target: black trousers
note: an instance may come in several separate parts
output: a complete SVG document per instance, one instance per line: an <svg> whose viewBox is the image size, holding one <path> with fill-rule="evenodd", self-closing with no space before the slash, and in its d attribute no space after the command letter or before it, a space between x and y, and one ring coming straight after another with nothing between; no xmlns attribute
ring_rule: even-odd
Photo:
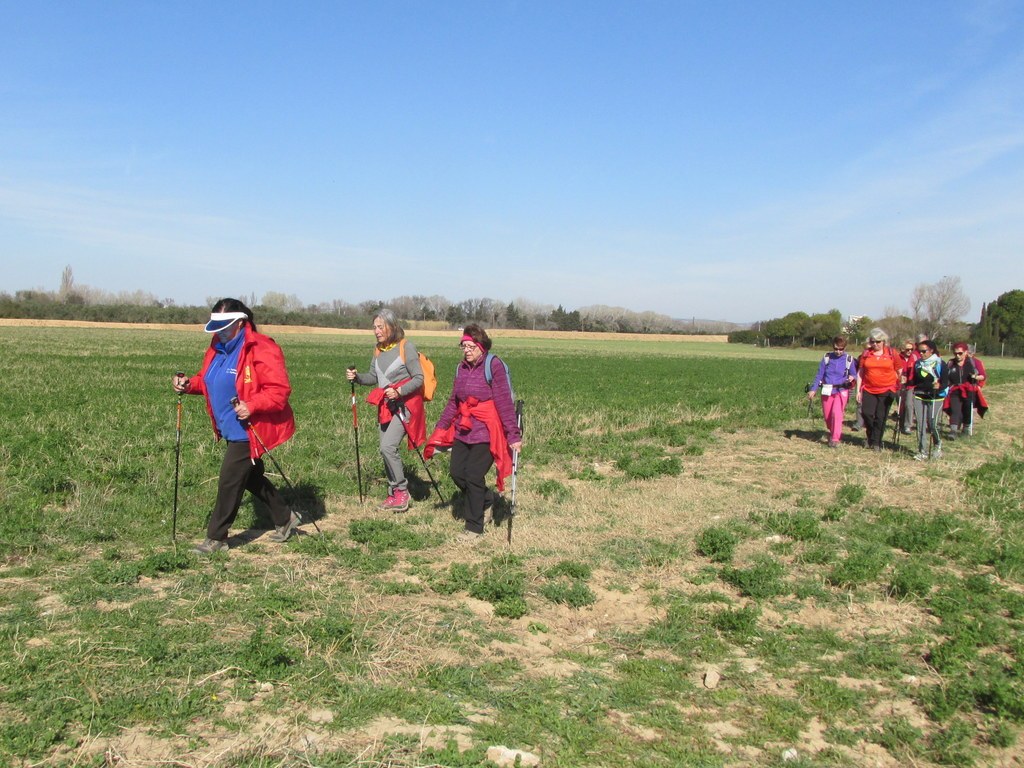
<svg viewBox="0 0 1024 768"><path fill-rule="evenodd" d="M290 520L290 512L274 485L265 476L265 467L262 458L253 462L250 457L250 445L248 441L227 441L227 447L220 471L217 499L208 525L207 538L219 541L227 539L229 530L237 515L245 489L249 491L269 508L275 526L285 525Z"/></svg>
<svg viewBox="0 0 1024 768"><path fill-rule="evenodd" d="M861 407L864 418L868 446L874 446L881 447L885 431L888 414L895 397L895 393L891 391L876 395L863 391Z"/></svg>
<svg viewBox="0 0 1024 768"><path fill-rule="evenodd" d="M973 424L974 395L973 391L965 396L955 391L949 394L950 411L949 412L949 425L952 430L960 426L965 426Z"/></svg>
<svg viewBox="0 0 1024 768"><path fill-rule="evenodd" d="M465 529L477 533L484 533L484 524L485 505L489 492L485 483L485 477L494 462L488 443L468 444L456 440L453 445L450 458L450 475L455 483L464 493L466 500Z"/></svg>

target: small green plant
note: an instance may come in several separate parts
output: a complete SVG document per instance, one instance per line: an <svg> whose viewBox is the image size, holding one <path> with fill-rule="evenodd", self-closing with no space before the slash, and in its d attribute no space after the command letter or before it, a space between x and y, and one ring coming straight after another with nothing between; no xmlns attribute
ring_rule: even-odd
<svg viewBox="0 0 1024 768"><path fill-rule="evenodd" d="M696 544L698 552L715 562L724 563L731 562L739 541L738 536L726 528L713 526L705 529L698 534Z"/></svg>
<svg viewBox="0 0 1024 768"><path fill-rule="evenodd" d="M836 490L836 499L840 504L847 505L852 505L860 503L866 495L867 490L865 486L853 483L847 483Z"/></svg>
<svg viewBox="0 0 1024 768"><path fill-rule="evenodd" d="M596 601L596 597L592 590L582 581L574 579L559 579L540 586L540 594L551 602L563 604L576 608L592 604Z"/></svg>
<svg viewBox="0 0 1024 768"><path fill-rule="evenodd" d="M910 560L902 563L895 568L889 587L889 593L896 598L912 597L923 597L927 596L935 584L935 577L932 569L922 562L915 560Z"/></svg>
<svg viewBox="0 0 1024 768"><path fill-rule="evenodd" d="M424 548L426 544L424 537L409 528L390 520L368 519L352 520L349 525L349 531L352 539L378 551L398 549L404 549L415 550Z"/></svg>
<svg viewBox="0 0 1024 768"><path fill-rule="evenodd" d="M852 587L865 584L877 580L890 561L891 557L888 550L872 542L865 542L859 541L851 545L845 558L833 567L828 575L828 581L834 585L842 587Z"/></svg>
<svg viewBox="0 0 1024 768"><path fill-rule="evenodd" d="M585 563L564 560L545 570L545 577L552 579L563 576L573 579L588 580L592 574L592 567Z"/></svg>
<svg viewBox="0 0 1024 768"><path fill-rule="evenodd" d="M662 455L660 451L645 450L620 456L616 461L616 465L628 478L642 480L650 479L660 476L678 476L682 471L682 463L678 457Z"/></svg>
<svg viewBox="0 0 1024 768"><path fill-rule="evenodd" d="M538 482L534 488L535 492L546 499L558 503L562 503L570 499L572 495L571 490L557 480L548 478Z"/></svg>
<svg viewBox="0 0 1024 768"><path fill-rule="evenodd" d="M757 622L761 612L757 605L750 605L735 609L725 609L713 613L710 620L712 625L722 633L737 639L746 639L756 634Z"/></svg>
<svg viewBox="0 0 1024 768"><path fill-rule="evenodd" d="M782 564L766 556L761 556L750 566L746 568L727 567L722 570L720 575L723 580L740 590L742 594L757 599L772 597L785 593L787 589L782 579L785 570Z"/></svg>
<svg viewBox="0 0 1024 768"><path fill-rule="evenodd" d="M526 578L522 566L522 560L514 556L505 556L492 559L469 588L469 593L472 597L490 602L495 606L495 614L507 618L517 618L525 614L528 608L525 599Z"/></svg>

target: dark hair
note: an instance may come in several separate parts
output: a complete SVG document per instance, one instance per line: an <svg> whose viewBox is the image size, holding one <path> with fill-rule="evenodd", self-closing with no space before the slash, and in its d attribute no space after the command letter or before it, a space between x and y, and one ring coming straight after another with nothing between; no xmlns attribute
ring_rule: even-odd
<svg viewBox="0 0 1024 768"><path fill-rule="evenodd" d="M846 338L840 335L836 335L832 340L833 347L838 346L845 350L847 344Z"/></svg>
<svg viewBox="0 0 1024 768"><path fill-rule="evenodd" d="M253 331L256 333L257 329L252 310L241 301L234 298L222 298L212 307L211 312L217 313L232 312L242 312L246 314L248 322Z"/></svg>
<svg viewBox="0 0 1024 768"><path fill-rule="evenodd" d="M924 345L930 350L932 354L937 354L938 350L936 343L930 339L925 339L917 343L920 345Z"/></svg>
<svg viewBox="0 0 1024 768"><path fill-rule="evenodd" d="M491 339L483 328L476 324L469 324L464 327L463 334L472 338L477 345L486 352L490 351L492 343Z"/></svg>

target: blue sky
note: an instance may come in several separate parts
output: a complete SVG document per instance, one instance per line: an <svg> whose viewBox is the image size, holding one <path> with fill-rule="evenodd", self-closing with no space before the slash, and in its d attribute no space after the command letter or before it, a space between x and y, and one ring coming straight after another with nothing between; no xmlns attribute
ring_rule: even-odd
<svg viewBox="0 0 1024 768"><path fill-rule="evenodd" d="M906 308L914 285L960 275L976 320L981 304L1024 283L1024 2L732 2L603 2L64 2L0 0L0 291L58 287L63 266L72 265L77 282L114 292L142 290L189 305L222 295L296 294L305 303L439 293L454 301L478 296L576 307L606 304L679 316L754 322L797 310L880 316L887 307Z"/></svg>

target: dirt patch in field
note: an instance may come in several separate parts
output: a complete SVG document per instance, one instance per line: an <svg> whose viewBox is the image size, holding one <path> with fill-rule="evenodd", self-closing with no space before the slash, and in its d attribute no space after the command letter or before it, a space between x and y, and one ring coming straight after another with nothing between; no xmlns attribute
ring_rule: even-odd
<svg viewBox="0 0 1024 768"><path fill-rule="evenodd" d="M714 342L725 343L729 338L725 335L646 334L630 333L605 333L562 331L541 331L497 328L487 330L492 338L520 338L586 340L622 340L688 342ZM176 330L194 332L202 328L192 324L91 322L72 320L14 319L0 318L0 327L45 327L90 328L136 330ZM349 329L308 326L274 325L259 324L260 330L271 335L295 333L322 335L351 335L368 336L369 329ZM412 329L419 336L457 338L462 335L460 330Z"/></svg>

